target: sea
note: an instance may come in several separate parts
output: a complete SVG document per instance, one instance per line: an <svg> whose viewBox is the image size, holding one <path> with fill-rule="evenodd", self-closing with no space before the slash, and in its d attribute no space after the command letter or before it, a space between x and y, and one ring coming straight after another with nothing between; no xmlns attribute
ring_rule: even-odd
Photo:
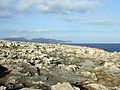
<svg viewBox="0 0 120 90"><path fill-rule="evenodd" d="M98 44L94 43L72 43L70 44L69 42L69 45L81 46L85 46L89 47L102 49L109 52L120 52L120 44L114 44L116 43L112 44L105 44L101 43L103 44L97 43ZM68 45L68 44L67 43L67 45Z"/></svg>

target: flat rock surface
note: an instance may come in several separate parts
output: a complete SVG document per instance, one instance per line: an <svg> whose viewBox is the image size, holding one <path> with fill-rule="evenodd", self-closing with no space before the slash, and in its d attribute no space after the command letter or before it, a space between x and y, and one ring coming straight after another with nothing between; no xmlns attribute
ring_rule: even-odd
<svg viewBox="0 0 120 90"><path fill-rule="evenodd" d="M64 88L62 90L120 90L120 53L118 52L112 52L114 53L109 52L99 49L80 46L61 45L59 44L40 44L36 43L7 41L1 40L0 43L0 90L19 90L17 89L26 90L61 90L60 88Z"/></svg>

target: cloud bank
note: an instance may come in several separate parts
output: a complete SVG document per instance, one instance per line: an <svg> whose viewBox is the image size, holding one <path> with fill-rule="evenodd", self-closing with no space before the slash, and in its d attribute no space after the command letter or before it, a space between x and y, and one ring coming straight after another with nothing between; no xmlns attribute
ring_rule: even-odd
<svg viewBox="0 0 120 90"><path fill-rule="evenodd" d="M0 0L0 19L8 19L15 16L20 15L35 13L40 14L54 14L59 16L63 19L69 22L70 21L80 21L80 23L86 24L101 25L111 25L120 24L120 20L110 19L107 18L93 19L81 21L82 20L80 18L75 16L75 14L81 14L89 12L92 10L93 10L99 6L99 5L103 4L105 0Z"/></svg>
<svg viewBox="0 0 120 90"><path fill-rule="evenodd" d="M17 14L26 13L32 12L33 13L42 13L47 14L45 13L49 14L47 13L52 14L50 13L55 14L70 14L75 12L76 13L85 13L95 8L100 4L101 0L0 0L0 16L1 18L6 17L10 17L8 16L15 15L17 12Z"/></svg>

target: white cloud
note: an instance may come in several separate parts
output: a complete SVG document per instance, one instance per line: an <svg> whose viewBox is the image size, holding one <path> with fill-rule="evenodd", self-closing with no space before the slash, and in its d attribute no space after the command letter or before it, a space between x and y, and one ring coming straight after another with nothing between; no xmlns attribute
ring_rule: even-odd
<svg viewBox="0 0 120 90"><path fill-rule="evenodd" d="M120 19L114 18L110 17L112 18L103 17L99 18L95 18L87 19L89 18L85 19L84 19L78 16L64 15L59 16L60 18L68 22L76 22L82 24L86 24L99 25L120 25Z"/></svg>
<svg viewBox="0 0 120 90"><path fill-rule="evenodd" d="M11 35L10 38L23 38L27 36L24 34L20 35L22 34L17 35L19 34L13 34L15 35Z"/></svg>
<svg viewBox="0 0 120 90"><path fill-rule="evenodd" d="M19 13L24 12L24 13L31 12L33 8L40 12L41 13L53 13L57 14L55 13L60 14L58 13L62 14L60 13L64 14L63 13L65 14L69 14L73 12L81 13L90 11L91 9L95 8L99 5L101 0L0 0L0 10L5 11L7 11L13 13L17 13L15 12ZM33 11L34 13L34 10Z"/></svg>
<svg viewBox="0 0 120 90"><path fill-rule="evenodd" d="M27 8L27 10L31 8L32 7L34 7L40 11L40 12L45 13L59 13L63 12L62 13L66 12L79 11L79 12L84 11L88 11L90 9L95 8L98 4L98 0L96 1L97 0L92 1L94 0L20 0L17 5L17 8L21 10L22 11L26 10Z"/></svg>
<svg viewBox="0 0 120 90"><path fill-rule="evenodd" d="M5 11L1 11L0 9L0 18L4 18L2 19L7 18L8 18L12 17L10 12Z"/></svg>
<svg viewBox="0 0 120 90"><path fill-rule="evenodd" d="M19 29L14 31L17 33L36 33L47 32L49 30L45 29L41 29L39 28L37 29Z"/></svg>
<svg viewBox="0 0 120 90"><path fill-rule="evenodd" d="M46 34L46 32L50 31L47 29L37 28L35 29L18 29L14 30L16 29L12 30L11 31L11 36L9 37L14 38L29 38L30 39L32 37L36 38L35 37L43 36L41 35L45 36L42 34ZM31 36L31 37L30 37L30 36Z"/></svg>
<svg viewBox="0 0 120 90"><path fill-rule="evenodd" d="M91 19L86 21L80 22L86 24L100 25L119 25L120 24L120 20L116 19L106 18L101 18L97 19Z"/></svg>

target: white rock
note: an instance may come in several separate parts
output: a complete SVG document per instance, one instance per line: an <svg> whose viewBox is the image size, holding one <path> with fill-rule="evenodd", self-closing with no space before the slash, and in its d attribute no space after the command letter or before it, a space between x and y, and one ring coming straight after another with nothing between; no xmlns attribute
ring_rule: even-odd
<svg viewBox="0 0 120 90"><path fill-rule="evenodd" d="M1 85L0 90L6 90L6 87L2 86Z"/></svg>
<svg viewBox="0 0 120 90"><path fill-rule="evenodd" d="M76 65L70 65L66 67L66 70L69 71L74 71L78 68L77 67Z"/></svg>
<svg viewBox="0 0 120 90"><path fill-rule="evenodd" d="M105 62L104 67L106 70L114 73L120 73L119 65L116 64L111 62Z"/></svg>
<svg viewBox="0 0 120 90"><path fill-rule="evenodd" d="M89 79L97 80L97 78L95 74L94 73L86 72L81 72L81 75L84 77L91 78Z"/></svg>
<svg viewBox="0 0 120 90"><path fill-rule="evenodd" d="M91 90L109 90L109 89L101 84L94 83L92 84L88 84L87 87Z"/></svg>
<svg viewBox="0 0 120 90"><path fill-rule="evenodd" d="M74 89L73 88L69 83L62 83L64 84L58 83L57 85L53 85L51 89L52 90L76 90Z"/></svg>
<svg viewBox="0 0 120 90"><path fill-rule="evenodd" d="M39 68L40 70L43 66L42 62L41 64L36 64L35 66Z"/></svg>

